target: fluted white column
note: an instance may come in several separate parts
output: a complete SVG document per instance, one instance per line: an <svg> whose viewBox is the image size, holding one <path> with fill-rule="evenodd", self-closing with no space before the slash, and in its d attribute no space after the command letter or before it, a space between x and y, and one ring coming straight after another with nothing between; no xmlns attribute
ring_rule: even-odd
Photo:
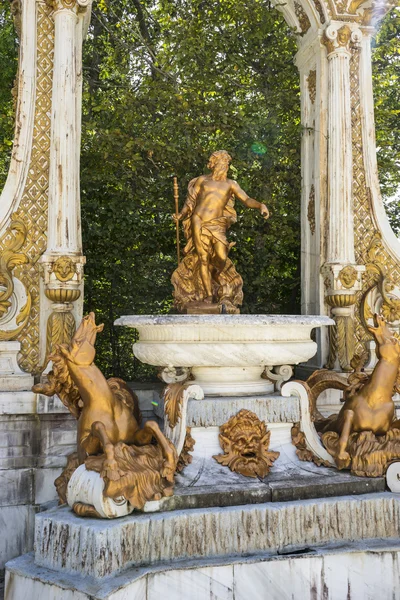
<svg viewBox="0 0 400 600"><path fill-rule="evenodd" d="M54 13L55 33L51 146L51 157L49 177L49 197L48 252L59 254L81 253L80 201L79 178L79 149L78 145L79 139L77 105L76 101L77 91L77 80L76 39L78 16L78 5L75 1L69 2L56 0Z"/></svg>
<svg viewBox="0 0 400 600"><path fill-rule="evenodd" d="M92 0L53 0L55 33L50 153L47 249L41 260L44 265L45 297L53 303L45 310L48 315L46 329L46 348L41 348L43 365L55 344L66 343L70 340L75 330L75 317L80 318L83 267L85 260L82 254L80 204L80 170L81 84L82 21L86 9ZM79 305L74 304L80 298Z"/></svg>
<svg viewBox="0 0 400 600"><path fill-rule="evenodd" d="M330 306L336 326L330 329L330 351L327 366L340 370L350 371L354 350L354 334L353 315L356 293L361 287L361 273L365 270L364 266L355 264L353 203L352 198L352 181L353 177L350 65L351 53L350 43L358 44L362 37L360 30L345 23L333 23L326 28L323 41L327 49L328 69L328 203L327 213L328 217L326 253L326 262L322 270L325 280L325 302Z"/></svg>
<svg viewBox="0 0 400 600"><path fill-rule="evenodd" d="M328 51L328 184L329 219L326 262L335 263L350 264L355 262L354 245L354 233L352 199L352 142L351 119L350 74L350 60L351 56L349 46L352 33L349 26L345 25L340 28L333 26L328 27L326 31L326 44Z"/></svg>

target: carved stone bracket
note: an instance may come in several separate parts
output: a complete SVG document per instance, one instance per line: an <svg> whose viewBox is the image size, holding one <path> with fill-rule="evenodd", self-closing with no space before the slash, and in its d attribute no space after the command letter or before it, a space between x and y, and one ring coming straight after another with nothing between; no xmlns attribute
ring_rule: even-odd
<svg viewBox="0 0 400 600"><path fill-rule="evenodd" d="M164 368L160 371L158 375L166 384L177 383L181 383L189 379L191 372L190 368L186 367L179 367L169 366Z"/></svg>
<svg viewBox="0 0 400 600"><path fill-rule="evenodd" d="M282 385L292 377L293 373L293 367L289 365L283 365L271 368L269 367L265 368L264 376L275 384L275 390L280 391Z"/></svg>
<svg viewBox="0 0 400 600"><path fill-rule="evenodd" d="M164 406L164 434L174 445L179 457L184 448L187 431L187 407L189 399L204 400L204 393L200 386L188 381L183 383L171 383L167 385L163 392Z"/></svg>
<svg viewBox="0 0 400 600"><path fill-rule="evenodd" d="M306 383L298 381L291 381L286 383L282 386L281 393L282 397L287 397L294 396L299 398L300 408L300 422L296 426L301 435L300 441L301 443L301 450L309 452L312 457L313 462L320 461L320 464L327 466L335 466L334 459L327 451L322 444L313 422L312 418L313 408L310 404L310 391Z"/></svg>

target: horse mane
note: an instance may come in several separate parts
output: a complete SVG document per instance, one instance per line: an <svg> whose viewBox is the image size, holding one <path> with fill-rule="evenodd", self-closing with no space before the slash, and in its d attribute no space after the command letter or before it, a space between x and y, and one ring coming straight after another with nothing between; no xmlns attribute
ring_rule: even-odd
<svg viewBox="0 0 400 600"><path fill-rule="evenodd" d="M47 375L48 382L37 384L32 388L35 393L41 393L50 396L57 394L58 396L74 417L78 419L81 413L83 405L80 393L78 388L73 381L70 375L68 367L67 360L60 350L60 346L68 348L68 344L56 345L55 351L47 358L53 362L53 368Z"/></svg>
<svg viewBox="0 0 400 600"><path fill-rule="evenodd" d="M134 417L140 426L142 420L142 416L140 411L138 398L136 394L131 390L124 380L116 377L112 377L107 380L108 385L110 388L115 398L120 402L126 405L132 412Z"/></svg>

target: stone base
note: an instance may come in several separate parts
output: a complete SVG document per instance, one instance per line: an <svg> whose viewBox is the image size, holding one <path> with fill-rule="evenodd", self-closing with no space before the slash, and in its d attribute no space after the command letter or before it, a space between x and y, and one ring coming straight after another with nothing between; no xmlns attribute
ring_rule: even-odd
<svg viewBox="0 0 400 600"><path fill-rule="evenodd" d="M189 596L195 600L293 600L313 600L317 599L336 600L347 598L351 600L400 600L400 590L398 584L400 573L400 541L364 540L359 542L302 549L294 554L260 554L251 558L241 557L230 557L224 560L205 560L177 562L150 567L132 569L103 581L98 581L86 576L62 574L35 565L33 554L28 554L8 563L5 590L5 600L51 600L158 600L163 597L172 600L186 600Z"/></svg>
<svg viewBox="0 0 400 600"><path fill-rule="evenodd" d="M35 565L58 571L61 578L66 573L74 573L99 579L116 575L131 567L150 566L165 562L194 559L221 559L231 556L252 556L261 553L281 554L330 543L343 543L366 539L398 539L400 520L400 496L387 492L356 496L289 502L268 503L253 505L147 514L135 514L111 521L78 518L68 507L54 509L36 515L35 540Z"/></svg>

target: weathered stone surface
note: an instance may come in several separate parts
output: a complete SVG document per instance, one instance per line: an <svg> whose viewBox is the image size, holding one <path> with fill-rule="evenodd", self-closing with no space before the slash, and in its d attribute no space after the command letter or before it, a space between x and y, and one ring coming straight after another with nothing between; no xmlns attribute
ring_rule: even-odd
<svg viewBox="0 0 400 600"><path fill-rule="evenodd" d="M26 505L24 506L3 506L0 510L0 572L4 567L6 562L12 558L20 555L31 550L33 546L33 523L36 510L33 506Z"/></svg>
<svg viewBox="0 0 400 600"><path fill-rule="evenodd" d="M400 541L368 540L364 542L342 544L337 548L326 546L302 549L299 554L277 555L263 553L253 557L228 557L224 559L212 559L188 560L149 567L129 569L123 573L100 581L87 576L83 577L77 574L61 573L35 565L32 555L26 555L12 561L7 565L6 600L20 600L25 597L31 600L158 600L163 597L172 600L187 600L188 596L197 600L250 600L290 600L294 598L304 600L337 600L346 598L350 600L400 600L400 590L398 583L400 572Z"/></svg>
<svg viewBox="0 0 400 600"><path fill-rule="evenodd" d="M100 578L116 573L131 566L150 565L165 561L234 555L249 555L265 552L277 553L322 544L360 540L367 538L399 538L399 497L388 492L361 496L282 503L269 503L249 506L212 509L199 509L169 513L134 515L111 522L77 518L68 508L59 508L37 515L35 535L35 561L38 565L57 570L73 572Z"/></svg>
<svg viewBox="0 0 400 600"><path fill-rule="evenodd" d="M39 468L34 470L34 503L38 505L52 501L59 501L54 483L56 478L60 475L63 469L62 467L56 467L54 468Z"/></svg>
<svg viewBox="0 0 400 600"><path fill-rule="evenodd" d="M294 423L300 420L299 402L297 397L286 398L276 395L277 396L239 398L235 397L211 398L206 397L203 401L193 400L189 400L187 415L187 426L192 427L201 427L220 426L228 421L230 417L237 414L243 407L255 413L260 419L270 423Z"/></svg>
<svg viewBox="0 0 400 600"><path fill-rule="evenodd" d="M34 455L36 448L36 444L38 423L33 415L18 415L14 416L8 415L2 415L0 418L0 469L10 469L25 468L33 466L34 462Z"/></svg>
<svg viewBox="0 0 400 600"><path fill-rule="evenodd" d="M33 502L33 469L11 469L9 470L0 470L0 507L7 506L11 506L29 504Z"/></svg>
<svg viewBox="0 0 400 600"><path fill-rule="evenodd" d="M77 429L76 420L71 414L43 414L40 418L40 430L39 449L37 461L37 466L42 467L62 467L65 465L67 456L76 450L76 443Z"/></svg>

